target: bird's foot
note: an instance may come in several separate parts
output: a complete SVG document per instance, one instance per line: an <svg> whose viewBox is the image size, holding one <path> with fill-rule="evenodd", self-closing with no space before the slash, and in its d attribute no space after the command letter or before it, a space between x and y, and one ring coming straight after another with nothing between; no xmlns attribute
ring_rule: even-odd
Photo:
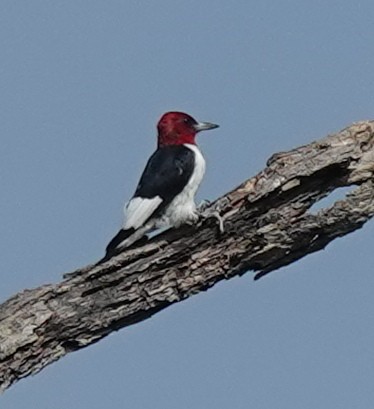
<svg viewBox="0 0 374 409"><path fill-rule="evenodd" d="M197 209L196 209L199 214L203 213L209 207L211 203L209 200L204 199L204 200L201 201L197 207Z"/></svg>
<svg viewBox="0 0 374 409"><path fill-rule="evenodd" d="M219 202L215 203L212 207L210 204L210 202L205 200L201 203L199 205L197 209L199 213L199 217L201 221L211 218L215 218L218 222L219 228L220 233L224 233L225 229L224 228L224 219L220 214L220 210L221 206Z"/></svg>

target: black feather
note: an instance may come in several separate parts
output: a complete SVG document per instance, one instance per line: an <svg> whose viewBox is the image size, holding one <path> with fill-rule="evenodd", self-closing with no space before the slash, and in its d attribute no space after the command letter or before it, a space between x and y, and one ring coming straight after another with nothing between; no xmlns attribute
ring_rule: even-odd
<svg viewBox="0 0 374 409"><path fill-rule="evenodd" d="M137 197L146 198L153 198L157 196L161 197L163 201L151 217L160 212L180 193L187 184L193 172L195 164L195 153L190 149L183 145L170 145L158 148L150 158L144 170L137 187L133 198Z"/></svg>
<svg viewBox="0 0 374 409"><path fill-rule="evenodd" d="M126 230L122 229L115 235L109 243L106 248L106 256L104 257L109 257L114 254L116 249L118 245L133 234L135 230L136 229L132 228Z"/></svg>

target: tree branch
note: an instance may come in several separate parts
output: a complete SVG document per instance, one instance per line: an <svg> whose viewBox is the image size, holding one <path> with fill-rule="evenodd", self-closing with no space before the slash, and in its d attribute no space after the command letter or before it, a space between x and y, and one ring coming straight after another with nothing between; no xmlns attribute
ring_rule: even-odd
<svg viewBox="0 0 374 409"><path fill-rule="evenodd" d="M0 386L2 391L18 380L36 372L68 353L84 347L121 328L143 320L166 307L207 289L219 281L243 274L250 269L257 272L255 279L323 248L330 242L359 228L374 215L374 120L355 124L334 135L290 151L274 155L268 162L264 170L212 204L225 220L225 232L221 235L214 220L208 220L196 227L186 227L166 232L135 248L128 249L105 263L88 266L67 275L61 283L49 285L19 293L0 306ZM345 198L328 208L315 212L310 211L311 206L337 188L352 185L356 186Z"/></svg>

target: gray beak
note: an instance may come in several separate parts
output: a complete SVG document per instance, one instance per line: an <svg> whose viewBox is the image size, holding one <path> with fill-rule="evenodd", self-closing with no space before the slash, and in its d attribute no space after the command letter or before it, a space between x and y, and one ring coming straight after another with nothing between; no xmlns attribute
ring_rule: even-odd
<svg viewBox="0 0 374 409"><path fill-rule="evenodd" d="M219 125L207 122L198 122L198 123L194 125L195 130L198 132L206 130L214 129L219 127Z"/></svg>

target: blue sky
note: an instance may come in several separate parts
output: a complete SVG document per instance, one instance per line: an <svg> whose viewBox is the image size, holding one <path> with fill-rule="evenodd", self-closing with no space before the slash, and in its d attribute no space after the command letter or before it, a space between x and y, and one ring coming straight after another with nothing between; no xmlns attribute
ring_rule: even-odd
<svg viewBox="0 0 374 409"><path fill-rule="evenodd" d="M310 142L342 128L354 121L374 118L374 3L370 1L196 1L160 0L156 2L3 0L0 6L0 125L2 146L0 157L2 199L0 203L1 301L23 289L60 280L63 273L97 260L121 223L123 202L132 195L142 168L155 146L155 125L162 112L181 109L202 120L220 123L220 129L199 136L199 144L207 159L208 170L198 199L214 199L262 169L271 154ZM368 409L374 400L374 331L371 324L374 285L372 241L374 226L372 222L359 231L333 243L324 250L254 283L251 272L171 307L147 321L125 329L88 348L68 356L34 376L18 383L0 398L4 409L201 408L270 409L311 408Z"/></svg>

